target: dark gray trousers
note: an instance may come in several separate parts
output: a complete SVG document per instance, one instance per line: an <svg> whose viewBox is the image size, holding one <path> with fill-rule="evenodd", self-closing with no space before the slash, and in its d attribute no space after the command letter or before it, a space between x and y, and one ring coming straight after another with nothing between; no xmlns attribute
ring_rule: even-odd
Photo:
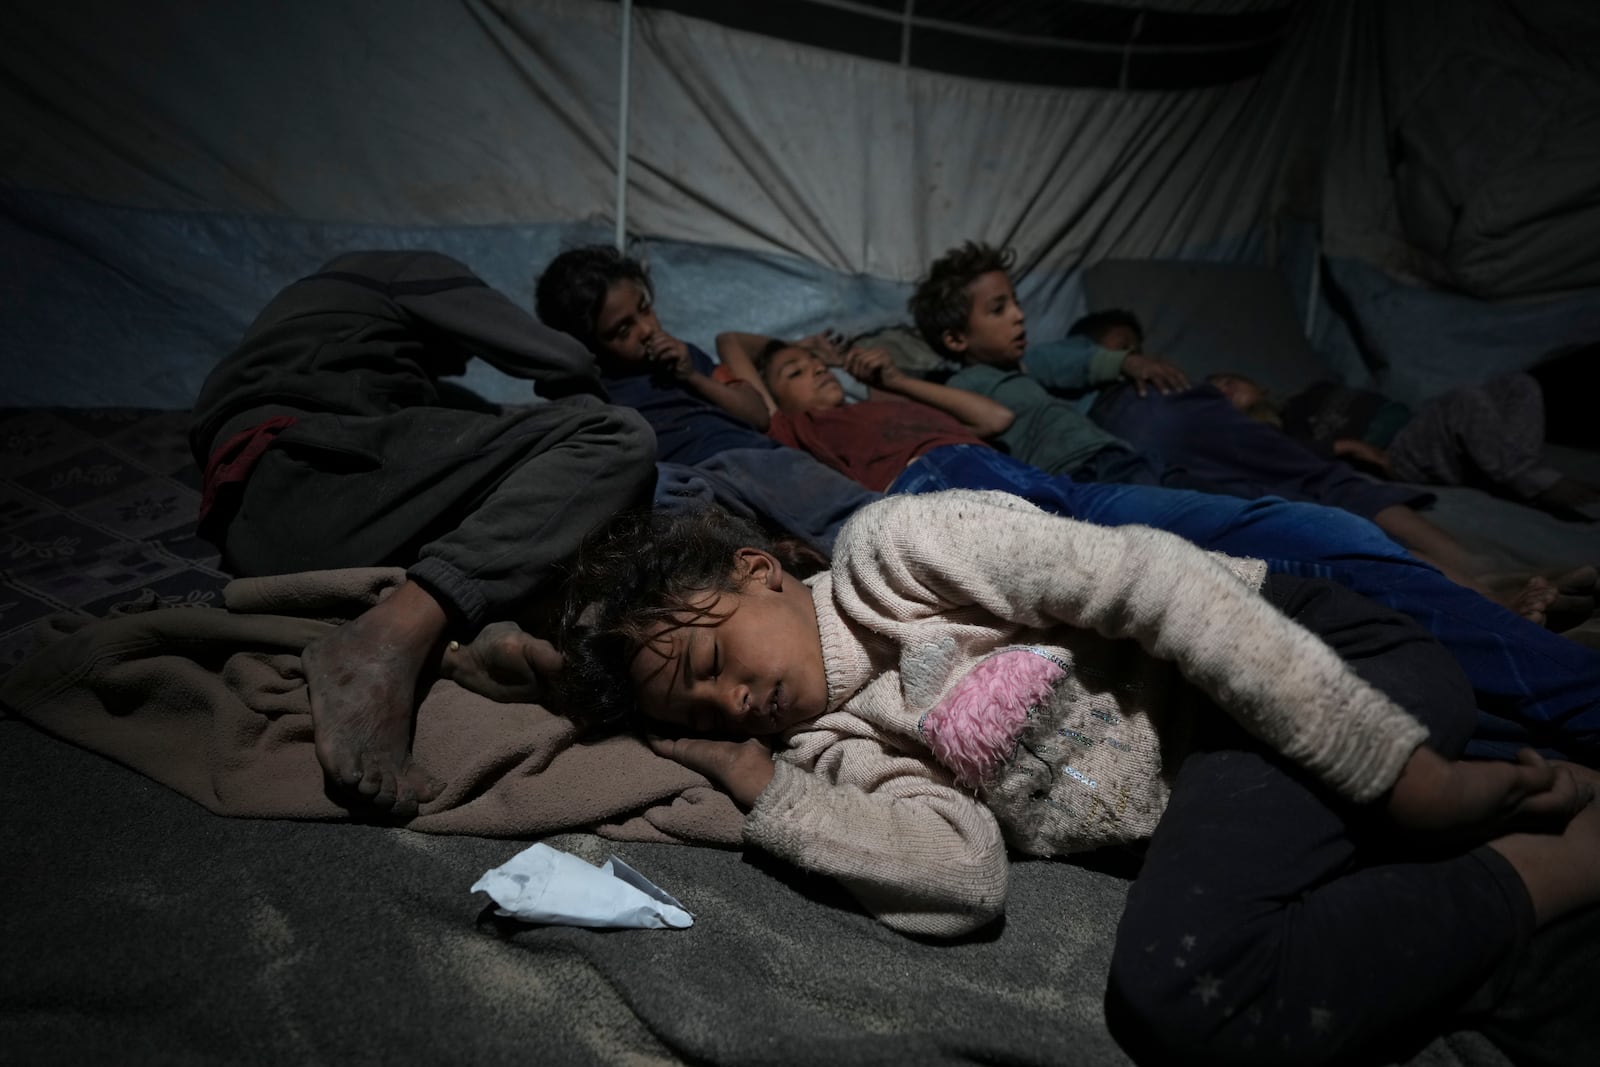
<svg viewBox="0 0 1600 1067"><path fill-rule="evenodd" d="M238 510L227 524L222 546L224 565L239 576L380 565L402 566L464 624L474 627L495 618L519 617L533 597L548 588L559 564L574 553L585 535L624 507L648 504L655 477L653 432L637 413L584 397L544 404L504 415L442 407L412 407L381 416L306 415L276 438L248 477Z"/></svg>
<svg viewBox="0 0 1600 1067"><path fill-rule="evenodd" d="M1106 1006L1113 1032L1142 1066L1171 1063L1228 1065L1344 1063L1385 1044L1440 1028L1526 942L1533 924L1532 902L1507 860L1486 847L1427 855L1418 845L1402 848L1380 814L1342 801L1217 712L1204 721L1201 742L1182 762L1119 925ZM1472 691L1452 658L1415 622L1328 582L1275 574L1263 592L1275 606L1323 638L1360 675L1430 727L1430 744L1445 756L1458 756L1476 721Z"/></svg>

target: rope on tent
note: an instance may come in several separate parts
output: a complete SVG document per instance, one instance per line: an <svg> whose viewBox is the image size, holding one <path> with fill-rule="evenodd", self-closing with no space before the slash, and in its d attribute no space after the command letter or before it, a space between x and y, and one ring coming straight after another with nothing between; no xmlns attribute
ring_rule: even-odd
<svg viewBox="0 0 1600 1067"><path fill-rule="evenodd" d="M1129 84L1129 74L1134 46L1144 26L1145 12L1141 10L1131 25L1129 33L1123 47L1118 87L1120 91L1127 91Z"/></svg>

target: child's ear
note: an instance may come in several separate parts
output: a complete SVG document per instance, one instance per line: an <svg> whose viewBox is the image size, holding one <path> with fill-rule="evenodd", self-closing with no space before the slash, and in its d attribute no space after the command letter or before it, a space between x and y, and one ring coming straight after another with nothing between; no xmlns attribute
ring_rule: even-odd
<svg viewBox="0 0 1600 1067"><path fill-rule="evenodd" d="M945 330L941 336L942 343L949 351L961 354L965 352L968 346L968 340L965 335L964 331L952 330Z"/></svg>
<svg viewBox="0 0 1600 1067"><path fill-rule="evenodd" d="M736 565L742 572L744 582L757 581L770 590L777 590L782 587L783 575L782 565L775 556L763 550L751 547L737 549L735 555Z"/></svg>

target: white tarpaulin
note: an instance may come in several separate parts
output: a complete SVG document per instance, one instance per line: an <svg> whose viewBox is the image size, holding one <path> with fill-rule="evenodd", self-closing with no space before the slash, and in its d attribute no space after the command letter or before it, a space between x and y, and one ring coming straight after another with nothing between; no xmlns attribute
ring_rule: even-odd
<svg viewBox="0 0 1600 1067"><path fill-rule="evenodd" d="M663 3L632 8L626 228L652 262L669 326L703 345L721 328L797 333L829 324L852 329L903 319L908 284L943 250L969 237L1016 247L1031 313L1043 337L1081 312L1080 268L1102 259L1186 258L1272 264L1288 219L1325 220L1328 249L1496 295L1592 286L1592 139L1582 140L1594 67L1549 58L1550 25L1499 36L1501 66L1529 73L1497 113L1485 93L1458 100L1474 68L1435 22L1472 41L1531 4L1379 5L1376 1L1224 2L992 4L1046 27L1082 14L1133 13L1116 41L1034 49L1025 71L1066 75L1101 67L1159 85L1162 70L1219 71L1214 83L1168 88L1036 84L947 74L914 62L944 37L1003 57L1028 37L968 25L959 39L934 15L972 5L782 1L817 23L850 17L900 42L902 12L908 65L678 14ZM0 50L0 292L6 297L0 335L28 360L8 359L4 391L18 402L187 404L204 371L277 287L351 246L441 247L524 300L537 268L564 244L609 239L615 224L623 7L607 0L322 0L315 2L9 2ZM1241 76L1206 46L1151 29L1168 12L1183 18L1252 19L1276 13L1283 32L1260 31L1260 69ZM1512 364L1592 331L1590 303L1494 361ZM1542 5L1590 28L1569 2ZM1402 168L1391 153L1400 134L1411 147Z"/></svg>

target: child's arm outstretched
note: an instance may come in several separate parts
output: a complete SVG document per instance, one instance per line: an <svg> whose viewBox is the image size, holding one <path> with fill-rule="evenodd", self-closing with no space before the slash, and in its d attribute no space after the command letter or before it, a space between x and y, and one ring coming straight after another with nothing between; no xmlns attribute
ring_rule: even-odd
<svg viewBox="0 0 1600 1067"><path fill-rule="evenodd" d="M1415 751L1385 799L1385 808L1392 819L1403 828L1426 833L1459 833L1481 839L1509 830L1511 823L1533 820L1558 828L1594 798L1592 781L1575 777L1568 764L1552 764L1532 749L1522 749L1516 762L1449 760L1424 745Z"/></svg>
<svg viewBox="0 0 1600 1067"><path fill-rule="evenodd" d="M853 376L867 385L934 407L958 419L978 437L987 438L999 435L1011 426L1016 416L1010 409L988 397L965 390L916 378L895 365L887 353L880 349L852 349L844 355L844 367Z"/></svg>
<svg viewBox="0 0 1600 1067"><path fill-rule="evenodd" d="M835 546L834 599L848 616L914 618L972 607L1015 624L1045 628L1063 624L1093 630L1107 637L1133 639L1153 656L1170 662L1266 744L1299 763L1354 802L1373 802L1393 787L1428 733L1421 723L1352 672L1326 643L1276 610L1214 556L1169 533L1142 527L1100 527L1044 514L1015 498L993 493L949 492L927 496L890 498L855 517Z"/></svg>

